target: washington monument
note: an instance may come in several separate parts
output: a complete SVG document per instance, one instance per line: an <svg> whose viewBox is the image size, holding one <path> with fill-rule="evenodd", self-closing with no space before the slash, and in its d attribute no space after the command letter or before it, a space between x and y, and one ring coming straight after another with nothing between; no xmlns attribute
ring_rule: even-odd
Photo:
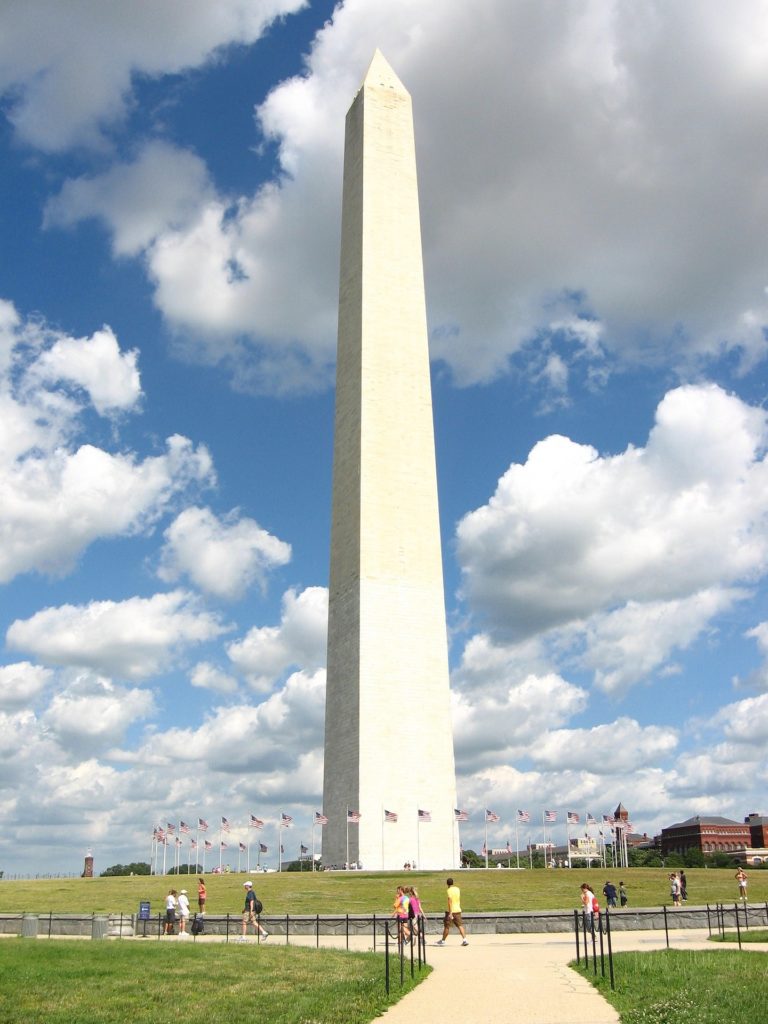
<svg viewBox="0 0 768 1024"><path fill-rule="evenodd" d="M457 867L456 792L427 331L411 97L378 50L346 117L340 274L325 738L323 862L327 865L360 862L365 869L402 868L406 862L433 869Z"/></svg>

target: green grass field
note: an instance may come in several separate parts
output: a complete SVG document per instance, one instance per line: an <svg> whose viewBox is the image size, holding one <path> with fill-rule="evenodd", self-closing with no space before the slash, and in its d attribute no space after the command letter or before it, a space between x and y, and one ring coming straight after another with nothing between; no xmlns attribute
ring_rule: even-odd
<svg viewBox="0 0 768 1024"><path fill-rule="evenodd" d="M623 1024L756 1024L765 1020L768 1003L768 957L761 952L665 950L645 953L621 953L614 956L616 983L616 990L612 993L608 979L588 973L589 979L619 1012Z"/></svg>
<svg viewBox="0 0 768 1024"><path fill-rule="evenodd" d="M187 1019L216 1024L251 1024L258 1019L273 1024L365 1024L401 998L419 979L399 987L399 976L388 997L385 992L383 959L375 954L283 947L181 944L87 943L50 940L42 943L13 939L0 942L0 1023L5 1024L161 1024Z"/></svg>
<svg viewBox="0 0 768 1024"><path fill-rule="evenodd" d="M722 936L716 934L712 936L710 941L726 943L738 943L740 939L742 944L747 943L768 943L768 929L762 928L754 928L746 929L742 926L740 934L735 931L726 931Z"/></svg>
<svg viewBox="0 0 768 1024"><path fill-rule="evenodd" d="M396 874L307 872L254 875L254 886L264 904L266 914L303 914L388 913L395 887L400 881L417 886L426 912L443 911L446 873L409 872ZM193 910L196 905L196 878L183 875L24 881L0 881L0 912L135 913L141 900L150 899L153 915L164 909L164 897L170 887L189 889ZM606 878L618 883L619 877L615 871L553 870L487 870L454 872L461 889L464 912L479 912L571 909L579 904L578 891L581 881L591 882L599 896ZM691 869L687 871L689 904L734 903L737 893L732 869ZM634 868L621 872L629 891L630 907L657 906L670 900L665 869ZM242 883L246 874L206 875L209 914L238 913L242 908ZM749 872L749 898L752 903L768 902L768 871Z"/></svg>

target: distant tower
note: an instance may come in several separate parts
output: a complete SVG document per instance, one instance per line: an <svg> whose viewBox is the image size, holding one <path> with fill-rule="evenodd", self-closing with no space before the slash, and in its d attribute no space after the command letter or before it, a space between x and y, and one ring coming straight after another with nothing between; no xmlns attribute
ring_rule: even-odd
<svg viewBox="0 0 768 1024"><path fill-rule="evenodd" d="M93 878L94 858L90 849L86 853L84 860L84 868L81 877L86 878Z"/></svg>
<svg viewBox="0 0 768 1024"><path fill-rule="evenodd" d="M323 861L328 864L359 861L366 869L401 868L406 861L425 868L452 868L458 865L458 844L454 816L456 792L427 332L411 98L383 56L377 51L346 118L338 338L325 739ZM348 809L361 813L360 824L347 824ZM397 815L397 822L385 821L385 810Z"/></svg>

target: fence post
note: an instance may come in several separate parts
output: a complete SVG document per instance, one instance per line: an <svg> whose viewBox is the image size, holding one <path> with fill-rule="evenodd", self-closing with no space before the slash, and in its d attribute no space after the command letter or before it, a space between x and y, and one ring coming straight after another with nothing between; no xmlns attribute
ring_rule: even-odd
<svg viewBox="0 0 768 1024"><path fill-rule="evenodd" d="M666 948L669 949L670 948L669 939L668 920L667 909L667 905L664 903L663 908L664 923L666 943Z"/></svg>
<svg viewBox="0 0 768 1024"><path fill-rule="evenodd" d="M319 923L320 917L318 913L316 916L316 948L319 948Z"/></svg>
<svg viewBox="0 0 768 1024"><path fill-rule="evenodd" d="M711 921L710 912L710 907L707 903L707 918L708 934L711 939L712 933Z"/></svg>
<svg viewBox="0 0 768 1024"><path fill-rule="evenodd" d="M598 928L600 936L600 951L601 971L601 975L604 979L605 975L604 945L602 922L601 918L598 914Z"/></svg>
<svg viewBox="0 0 768 1024"><path fill-rule="evenodd" d="M346 941L346 946L347 952L349 949L349 915L347 912L345 921Z"/></svg>
<svg viewBox="0 0 768 1024"><path fill-rule="evenodd" d="M611 989L614 990L615 986L614 971L612 953L612 945L610 923L610 915L608 910L606 910L606 929L608 949L609 968Z"/></svg>
<svg viewBox="0 0 768 1024"><path fill-rule="evenodd" d="M389 947L389 930L388 925L385 924L385 988L388 995L390 991L390 970Z"/></svg>
<svg viewBox="0 0 768 1024"><path fill-rule="evenodd" d="M377 941L376 937L377 933L376 927L377 921L375 911L373 917L373 951L376 952L377 945Z"/></svg>
<svg viewBox="0 0 768 1024"><path fill-rule="evenodd" d="M739 910L738 903L735 903L735 910L737 937L738 945L740 951L742 947L741 940L741 931L739 919Z"/></svg>
<svg viewBox="0 0 768 1024"><path fill-rule="evenodd" d="M596 943L595 930L594 913L590 913L591 931L593 961L593 972L596 977L597 974L597 958Z"/></svg>
<svg viewBox="0 0 768 1024"><path fill-rule="evenodd" d="M574 909L575 936L576 942L576 953L577 965L580 965L580 952L579 929L578 910Z"/></svg>

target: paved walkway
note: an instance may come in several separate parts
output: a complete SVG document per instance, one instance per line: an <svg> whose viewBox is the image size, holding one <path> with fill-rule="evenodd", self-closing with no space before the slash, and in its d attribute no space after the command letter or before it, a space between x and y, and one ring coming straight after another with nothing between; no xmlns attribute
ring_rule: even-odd
<svg viewBox="0 0 768 1024"><path fill-rule="evenodd" d="M462 948L458 936L452 935L444 947L435 946L435 937L428 937L427 958L434 970L421 985L381 1016L385 1024L413 1024L418 1021L438 1021L445 1024L619 1024L619 1015L587 980L566 965L576 957L574 935L537 933L528 935L470 935L470 945ZM613 932L613 951L662 949L666 946L663 931ZM707 930L691 930L671 932L672 948L724 948L707 941Z"/></svg>

